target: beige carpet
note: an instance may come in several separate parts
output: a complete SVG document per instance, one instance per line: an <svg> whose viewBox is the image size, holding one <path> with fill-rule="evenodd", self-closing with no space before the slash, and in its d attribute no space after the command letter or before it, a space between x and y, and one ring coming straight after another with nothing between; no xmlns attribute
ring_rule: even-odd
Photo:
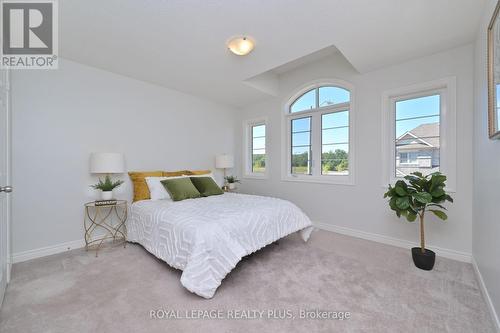
<svg viewBox="0 0 500 333"><path fill-rule="evenodd" d="M277 245L271 245L242 261L224 281L213 299L205 300L186 291L179 283L180 272L149 255L141 246L129 244L126 249L119 247L104 249L96 259L92 253L79 250L14 265L13 274L0 315L0 332L13 332L257 332L494 332L490 317L474 276L471 265L439 258L432 272L421 271L414 267L408 250L388 246L322 231L314 232L306 245L295 234L283 240ZM316 310L350 312L350 319L300 319L300 310ZM243 313L235 310L244 310L250 317L256 310L265 311L264 318L271 312L277 317L292 315L296 319L227 319L229 315L244 317ZM151 319L150 310L178 310L176 315L183 319ZM208 310L197 314L224 317L226 319L186 319L186 311Z"/></svg>

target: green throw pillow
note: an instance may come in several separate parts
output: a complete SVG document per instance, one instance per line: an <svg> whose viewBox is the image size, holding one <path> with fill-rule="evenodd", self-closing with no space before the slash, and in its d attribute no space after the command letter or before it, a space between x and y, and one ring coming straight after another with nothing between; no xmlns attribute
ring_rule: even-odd
<svg viewBox="0 0 500 333"><path fill-rule="evenodd" d="M168 179L161 181L162 184L169 193L173 201L179 201L187 199L195 198L199 198L201 196L199 192L188 177L184 178Z"/></svg>
<svg viewBox="0 0 500 333"><path fill-rule="evenodd" d="M200 192L201 196L207 197L209 196L216 195L220 195L224 193L222 190L211 177L190 177L191 181L198 191Z"/></svg>

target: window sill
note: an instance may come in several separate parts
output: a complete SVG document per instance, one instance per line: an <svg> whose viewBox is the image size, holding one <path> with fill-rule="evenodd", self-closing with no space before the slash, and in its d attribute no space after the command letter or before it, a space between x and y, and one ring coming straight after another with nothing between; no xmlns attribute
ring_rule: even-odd
<svg viewBox="0 0 500 333"><path fill-rule="evenodd" d="M281 178L282 181L295 182L310 183L314 183L330 185L337 185L354 186L355 183L352 176L334 176L312 177L314 176L306 177L308 176L302 177L296 177L287 175Z"/></svg>
<svg viewBox="0 0 500 333"><path fill-rule="evenodd" d="M253 179L264 180L269 178L268 175L269 174L247 174L242 176L243 179Z"/></svg>

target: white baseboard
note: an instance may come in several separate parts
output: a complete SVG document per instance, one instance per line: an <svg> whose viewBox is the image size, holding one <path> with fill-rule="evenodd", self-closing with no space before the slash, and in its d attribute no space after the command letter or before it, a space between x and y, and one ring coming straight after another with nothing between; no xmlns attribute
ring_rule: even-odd
<svg viewBox="0 0 500 333"><path fill-rule="evenodd" d="M313 222L314 226L320 229L338 233L354 237L368 240L390 245L405 248L410 248L419 246L417 243L382 235L358 230L344 227L322 222ZM438 247L429 245L429 248L433 250L438 255L442 257L459 261L468 263L472 263L472 254Z"/></svg>
<svg viewBox="0 0 500 333"><path fill-rule="evenodd" d="M13 253L12 258L13 263L17 263L33 259L55 254L75 249L85 247L85 242L82 238L81 240L77 240L40 248L21 252Z"/></svg>
<svg viewBox="0 0 500 333"><path fill-rule="evenodd" d="M491 315L492 319L496 326L496 330L500 333L500 321L493 304L481 274L478 266L477 263L473 257L472 260L472 265L482 293L487 305Z"/></svg>
<svg viewBox="0 0 500 333"><path fill-rule="evenodd" d="M10 258L7 264L7 283L9 283L11 279L12 265L12 261Z"/></svg>
<svg viewBox="0 0 500 333"><path fill-rule="evenodd" d="M358 230L321 222L314 222L314 226L320 229L338 233L354 237L373 241L398 247L407 248L418 246L418 244L410 241L395 238L373 233ZM70 250L84 247L85 243L84 240L77 240L63 243L41 248L20 252L14 253L12 257L13 264L37 258L59 253ZM458 261L470 263L472 262L472 257L470 253L468 253L432 246L428 246L440 256Z"/></svg>

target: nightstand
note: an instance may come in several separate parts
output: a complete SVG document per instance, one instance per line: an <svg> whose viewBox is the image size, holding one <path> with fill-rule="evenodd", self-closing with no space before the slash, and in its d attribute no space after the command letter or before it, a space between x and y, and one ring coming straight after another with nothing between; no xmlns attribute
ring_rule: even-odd
<svg viewBox="0 0 500 333"><path fill-rule="evenodd" d="M117 200L116 204L100 205L96 205L96 202L89 202L84 205L85 211L84 221L86 250L95 246L96 253L96 257L101 246L105 240L119 241L126 245L126 227L125 223L127 218L127 208L128 204L126 200ZM94 233L98 233L98 238L93 238Z"/></svg>

